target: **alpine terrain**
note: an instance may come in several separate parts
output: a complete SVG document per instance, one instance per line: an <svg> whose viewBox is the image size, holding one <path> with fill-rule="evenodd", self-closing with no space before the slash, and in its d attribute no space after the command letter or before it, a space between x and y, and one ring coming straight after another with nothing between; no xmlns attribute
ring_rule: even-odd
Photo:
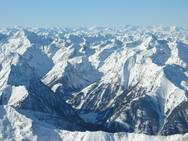
<svg viewBox="0 0 188 141"><path fill-rule="evenodd" d="M23 28L19 27L11 28L0 28L0 141L7 141L88 141L188 141L188 29L179 27L155 27L125 26L124 27L108 28L102 27L80 28Z"/></svg>

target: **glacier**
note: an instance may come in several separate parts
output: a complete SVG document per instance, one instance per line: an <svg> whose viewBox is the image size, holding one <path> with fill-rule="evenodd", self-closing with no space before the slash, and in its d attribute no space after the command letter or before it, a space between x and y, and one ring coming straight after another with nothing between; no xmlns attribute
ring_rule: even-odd
<svg viewBox="0 0 188 141"><path fill-rule="evenodd" d="M0 29L0 126L0 140L34 140L49 141L54 140L77 141L81 140L88 141L112 140L116 141L127 140L135 141L139 140L174 141L184 141L188 140L188 29L180 27L166 27L152 26L148 27L134 26L113 27L72 28L27 28L17 27Z"/></svg>

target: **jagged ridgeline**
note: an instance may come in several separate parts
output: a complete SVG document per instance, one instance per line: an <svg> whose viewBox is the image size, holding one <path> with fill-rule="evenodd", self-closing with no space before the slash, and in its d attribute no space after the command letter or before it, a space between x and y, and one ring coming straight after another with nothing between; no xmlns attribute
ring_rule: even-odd
<svg viewBox="0 0 188 141"><path fill-rule="evenodd" d="M50 140L49 137L53 137L54 140L68 139L69 134L81 139L89 140L94 137L97 140L109 139L122 140L132 138L132 141L140 136L150 139L168 140L182 138L182 141L187 138L188 126L188 30L180 27L146 27L126 26L119 28L81 28L77 29L59 28L18 28L0 29L0 127L0 140L12 139L25 140ZM102 134L98 139L97 134ZM167 137L169 134L174 136Z"/></svg>

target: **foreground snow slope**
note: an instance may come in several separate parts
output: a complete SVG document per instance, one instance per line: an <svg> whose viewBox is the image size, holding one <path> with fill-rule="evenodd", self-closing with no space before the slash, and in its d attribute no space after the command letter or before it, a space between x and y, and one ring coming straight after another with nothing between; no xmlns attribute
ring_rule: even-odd
<svg viewBox="0 0 188 141"><path fill-rule="evenodd" d="M188 30L180 27L142 27L127 26L118 28L92 28L68 29L54 28L50 29L36 28L20 28L0 29L0 97L2 130L1 135L2 140L9 139L13 139L21 140L25 138L31 140L49 140L49 136L52 136L57 140L74 140L76 137L85 140L132 140L136 139L151 140L170 140L187 139L188 125L188 36ZM50 135L46 136L47 131Z"/></svg>
<svg viewBox="0 0 188 141"><path fill-rule="evenodd" d="M55 129L51 126L46 124L41 124L41 122L37 120L32 121L32 120L19 113L13 108L9 106L0 106L0 136L0 140L5 141L13 141L11 140L20 141L29 141L27 140L36 141L113 141L146 141L186 141L188 137L188 134L182 135L162 136L150 136L142 134L128 133L106 133L101 131L91 132L88 131L84 132L75 132L77 131L72 132L68 131Z"/></svg>

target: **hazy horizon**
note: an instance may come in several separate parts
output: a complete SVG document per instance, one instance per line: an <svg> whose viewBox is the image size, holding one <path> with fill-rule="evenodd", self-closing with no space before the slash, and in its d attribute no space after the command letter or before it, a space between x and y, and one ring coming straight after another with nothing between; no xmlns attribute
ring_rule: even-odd
<svg viewBox="0 0 188 141"><path fill-rule="evenodd" d="M1 1L0 10L0 27L12 27L16 25L26 27L58 27L56 26L65 27L73 27L112 26L123 26L127 25L148 26L176 26L187 27L188 19L188 1L184 0L120 0L90 0L92 1L84 0L75 1L73 0L31 0L15 0L13 1L9 0Z"/></svg>

